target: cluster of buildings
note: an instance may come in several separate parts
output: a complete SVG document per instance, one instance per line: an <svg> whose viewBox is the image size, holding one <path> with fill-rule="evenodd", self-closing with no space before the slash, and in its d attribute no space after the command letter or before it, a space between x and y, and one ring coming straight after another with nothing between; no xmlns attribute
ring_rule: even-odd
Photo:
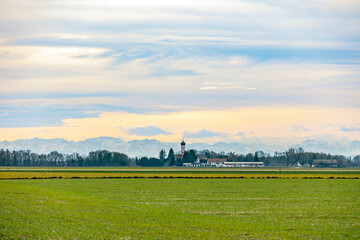
<svg viewBox="0 0 360 240"><path fill-rule="evenodd" d="M200 156L202 157L198 157L194 163L183 163L183 167L242 167L247 168L264 167L264 162L236 162L230 161L226 158L207 158L204 156ZM312 163L301 164L297 162L288 166L293 167L331 167L329 168L336 167L340 167L341 165L339 161L334 159L314 159ZM175 158L177 162L184 159L185 149L186 144L184 140L180 143L181 147L181 151L180 154L175 154Z"/></svg>
<svg viewBox="0 0 360 240"><path fill-rule="evenodd" d="M264 167L264 162L228 162L227 158L208 158L201 156L203 157L198 157L196 161L193 163L183 163L184 168L185 167ZM186 145L184 141L182 141L181 144L181 154L174 155L176 159L181 158L182 158L185 152L185 145Z"/></svg>
<svg viewBox="0 0 360 240"><path fill-rule="evenodd" d="M193 164L191 163L183 163L183 166L186 167L264 167L264 163L262 162L228 162L226 158L209 158L202 161L199 158L198 161Z"/></svg>

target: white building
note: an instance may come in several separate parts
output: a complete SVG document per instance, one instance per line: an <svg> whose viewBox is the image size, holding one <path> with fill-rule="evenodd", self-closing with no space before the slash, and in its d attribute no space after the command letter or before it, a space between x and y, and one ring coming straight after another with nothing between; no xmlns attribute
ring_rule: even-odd
<svg viewBox="0 0 360 240"><path fill-rule="evenodd" d="M225 167L264 167L264 162L225 162L220 166Z"/></svg>

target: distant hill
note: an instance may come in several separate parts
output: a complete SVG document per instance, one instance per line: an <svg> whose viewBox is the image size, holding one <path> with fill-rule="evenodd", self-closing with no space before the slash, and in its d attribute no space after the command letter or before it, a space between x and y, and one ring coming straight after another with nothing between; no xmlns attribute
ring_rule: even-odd
<svg viewBox="0 0 360 240"><path fill-rule="evenodd" d="M37 153L48 153L55 150L62 153L70 153L77 152L82 154L86 154L91 151L102 150L118 151L126 154L132 157L139 156L157 156L161 148L167 151L172 147L176 153L180 151L180 143L164 142L148 139L142 140L124 141L118 138L108 137L98 137L76 142L66 140L61 138L47 139L34 138L32 139L22 139L14 141L4 141L0 142L0 148L12 150L30 150ZM290 147L303 147L306 151L321 152L351 156L360 154L360 141L356 140L350 140L346 138L342 138L328 136L324 137L317 137L312 139L308 139L297 144L285 145L264 143L260 139L249 141L249 143L243 142L235 142L231 143L219 142L213 144L201 143L193 143L185 145L187 149L194 149L201 150L208 149L217 152L223 152L227 153L231 151L243 154L260 150L272 154L276 151L281 152Z"/></svg>

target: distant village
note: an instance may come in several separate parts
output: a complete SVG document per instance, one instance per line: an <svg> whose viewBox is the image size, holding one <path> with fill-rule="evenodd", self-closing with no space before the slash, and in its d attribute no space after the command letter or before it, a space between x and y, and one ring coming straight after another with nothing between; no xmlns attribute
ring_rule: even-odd
<svg viewBox="0 0 360 240"><path fill-rule="evenodd" d="M184 167L264 167L264 162L236 162L228 161L228 157L216 158L209 158L205 156L197 156L195 161L194 162L190 162L186 161L188 157L184 156L186 152L185 148L186 144L183 139L180 145L181 145L181 153L176 155L175 156L176 161L181 161L181 159L183 163L182 163ZM190 156L189 159L191 159Z"/></svg>
<svg viewBox="0 0 360 240"><path fill-rule="evenodd" d="M203 156L197 156L195 161L191 162L187 161L186 152L185 148L186 144L184 140L180 143L181 147L181 153L174 155L176 162L182 161L182 166L187 167L225 167L229 168L234 167L255 168L260 167L264 167L265 165L264 161L259 161L259 156L256 156L254 159L257 161L245 161L241 162L237 161L233 161L235 154L231 152L227 157L218 158L214 158ZM295 167L339 167L338 161L334 159L315 159L312 164L306 163L302 165L299 161L290 165L290 166ZM256 155L261 155L260 158L264 157L260 154L255 153Z"/></svg>
<svg viewBox="0 0 360 240"><path fill-rule="evenodd" d="M77 153L68 154L64 154L54 151L47 154L43 154L34 153L29 150L19 150L15 151L0 149L0 166L45 166L76 167L89 166L87 167L104 166L130 166L153 167L198 167L245 168L278 167L325 167L329 168L344 167L360 167L360 155L349 157L341 155L333 155L326 153L307 152L302 148L290 148L282 152L276 152L272 155L261 151L256 151L255 153L239 154L232 152L226 153L222 152L218 153L206 149L199 151L194 149L186 150L186 144L184 140L180 144L180 150L176 155L171 147L168 153L163 149L160 150L158 157L138 157L132 158L123 153L104 150L100 150L92 151L85 155Z"/></svg>

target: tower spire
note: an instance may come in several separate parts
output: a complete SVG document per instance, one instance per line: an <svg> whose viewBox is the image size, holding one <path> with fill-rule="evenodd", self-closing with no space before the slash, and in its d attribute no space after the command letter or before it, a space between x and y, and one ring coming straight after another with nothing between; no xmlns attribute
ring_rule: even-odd
<svg viewBox="0 0 360 240"><path fill-rule="evenodd" d="M185 152L185 148L186 142L185 144L184 137L181 143L181 153L183 156Z"/></svg>

